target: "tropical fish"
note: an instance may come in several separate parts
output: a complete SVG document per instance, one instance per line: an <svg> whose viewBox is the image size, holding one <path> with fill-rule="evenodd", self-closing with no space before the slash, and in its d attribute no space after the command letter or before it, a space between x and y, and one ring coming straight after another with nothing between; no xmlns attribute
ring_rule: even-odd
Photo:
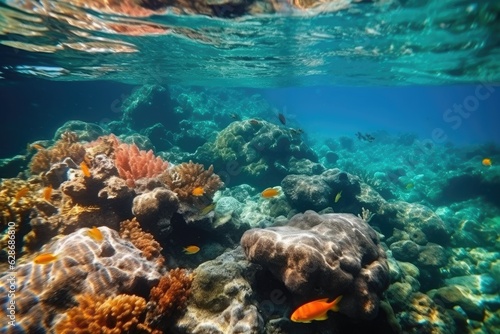
<svg viewBox="0 0 500 334"><path fill-rule="evenodd" d="M327 313L330 310L335 311L339 310L338 304L343 296L338 296L336 299L329 303L328 302L328 298L312 301L305 304L297 308L292 314L290 318L293 322L309 323L314 320L318 321L321 320L325 320L328 318Z"/></svg>
<svg viewBox="0 0 500 334"><path fill-rule="evenodd" d="M216 205L216 203L215 202L206 206L200 211L200 215L203 216L204 216L211 212L215 209Z"/></svg>
<svg viewBox="0 0 500 334"><path fill-rule="evenodd" d="M91 176L91 174L90 170L88 166L85 162L81 162L80 167L82 172L85 178L86 176L87 178Z"/></svg>
<svg viewBox="0 0 500 334"><path fill-rule="evenodd" d="M46 201L50 201L53 189L51 185L49 185L43 189L43 199Z"/></svg>
<svg viewBox="0 0 500 334"><path fill-rule="evenodd" d="M34 258L34 263L37 264L47 264L56 260L58 256L52 253L42 253Z"/></svg>
<svg viewBox="0 0 500 334"><path fill-rule="evenodd" d="M32 144L30 145L32 149L33 148L39 151L39 150L43 150L46 148L39 144L34 143L36 144Z"/></svg>
<svg viewBox="0 0 500 334"><path fill-rule="evenodd" d="M197 187L192 190L192 195L195 196L199 197L204 195L204 191L203 187Z"/></svg>
<svg viewBox="0 0 500 334"><path fill-rule="evenodd" d="M261 196L264 198L271 198L276 196L279 195L279 190L275 188L268 188L263 191L262 190Z"/></svg>
<svg viewBox="0 0 500 334"><path fill-rule="evenodd" d="M284 125L286 125L286 120L285 116L281 113L279 113L278 116L279 121Z"/></svg>
<svg viewBox="0 0 500 334"><path fill-rule="evenodd" d="M184 253L188 254L189 255L196 254L201 249L197 246L195 245L191 245L184 248Z"/></svg>
<svg viewBox="0 0 500 334"><path fill-rule="evenodd" d="M408 190L410 190L414 188L414 183L410 182L407 184L406 184L405 188Z"/></svg>
<svg viewBox="0 0 500 334"><path fill-rule="evenodd" d="M492 162L490 158L485 158L482 160L482 164L485 166L490 167L492 164Z"/></svg>
<svg viewBox="0 0 500 334"><path fill-rule="evenodd" d="M342 195L342 191L341 191L336 194L334 202L336 203L340 200Z"/></svg>
<svg viewBox="0 0 500 334"><path fill-rule="evenodd" d="M95 226L92 227L92 228L87 231L88 236L95 240L96 241L102 241L103 239L103 235L101 231Z"/></svg>
<svg viewBox="0 0 500 334"><path fill-rule="evenodd" d="M29 191L29 189L28 187L24 187L22 188L16 192L15 196L15 200L18 201L23 197L26 196Z"/></svg>

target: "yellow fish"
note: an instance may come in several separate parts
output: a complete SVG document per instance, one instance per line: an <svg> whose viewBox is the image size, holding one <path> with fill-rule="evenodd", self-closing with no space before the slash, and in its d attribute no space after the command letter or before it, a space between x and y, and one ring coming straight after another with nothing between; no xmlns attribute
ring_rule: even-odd
<svg viewBox="0 0 500 334"><path fill-rule="evenodd" d="M201 210L200 213L201 216L205 216L206 215L215 209L216 205L216 203L212 203L208 205Z"/></svg>
<svg viewBox="0 0 500 334"><path fill-rule="evenodd" d="M335 203L337 203L339 201L342 195L342 191L341 191L337 193L335 197L335 201L334 199Z"/></svg>
<svg viewBox="0 0 500 334"><path fill-rule="evenodd" d="M87 232L88 236L95 240L96 241L102 241L103 239L103 235L102 233L97 227L93 226L91 230L90 228Z"/></svg>
<svg viewBox="0 0 500 334"><path fill-rule="evenodd" d="M23 197L27 195L29 191L29 189L28 187L24 187L17 191L15 195L15 200L18 201Z"/></svg>
<svg viewBox="0 0 500 334"><path fill-rule="evenodd" d="M204 191L203 187L197 187L192 190L192 195L195 196L199 197L204 195Z"/></svg>
<svg viewBox="0 0 500 334"><path fill-rule="evenodd" d="M339 309L338 304L342 298L342 296L338 296L336 299L329 303L328 298L312 301L305 304L297 308L292 314L290 318L293 322L308 323L314 320L318 321L321 320L325 320L328 318L327 313L329 310L334 311L338 311Z"/></svg>
<svg viewBox="0 0 500 334"><path fill-rule="evenodd" d="M482 161L482 163L483 165L488 167L492 166L492 162L490 158L484 158Z"/></svg>
<svg viewBox="0 0 500 334"><path fill-rule="evenodd" d="M185 248L184 249L184 253L189 254L187 255L197 254L195 253L199 252L200 248L199 247L194 245L191 245Z"/></svg>
<svg viewBox="0 0 500 334"><path fill-rule="evenodd" d="M34 258L34 263L37 264L47 264L56 260L58 256L52 253L42 253Z"/></svg>

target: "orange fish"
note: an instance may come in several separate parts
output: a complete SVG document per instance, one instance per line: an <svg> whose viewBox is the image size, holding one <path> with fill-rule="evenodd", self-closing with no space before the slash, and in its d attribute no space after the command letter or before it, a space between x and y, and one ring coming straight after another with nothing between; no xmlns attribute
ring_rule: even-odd
<svg viewBox="0 0 500 334"><path fill-rule="evenodd" d="M194 245L191 245L185 248L184 249L184 253L189 254L187 255L197 254L195 253L199 252L200 248L199 247Z"/></svg>
<svg viewBox="0 0 500 334"><path fill-rule="evenodd" d="M485 158L482 160L482 164L485 166L490 167L492 164L492 162L490 158Z"/></svg>
<svg viewBox="0 0 500 334"><path fill-rule="evenodd" d="M37 264L47 264L56 260L57 259L57 255L50 253L42 253L34 258L34 263Z"/></svg>
<svg viewBox="0 0 500 334"><path fill-rule="evenodd" d="M102 241L103 239L103 235L102 233L97 227L93 226L91 230L90 228L87 232L88 236L95 240L96 241Z"/></svg>
<svg viewBox="0 0 500 334"><path fill-rule="evenodd" d="M23 197L26 196L29 191L29 188L27 187L22 187L15 195L15 200L18 201Z"/></svg>
<svg viewBox="0 0 500 334"><path fill-rule="evenodd" d="M199 197L204 195L204 191L203 187L197 187L192 190L192 195L195 196Z"/></svg>
<svg viewBox="0 0 500 334"><path fill-rule="evenodd" d="M279 195L279 190L274 188L268 188L263 191L262 190L261 196L264 198L271 198L276 196Z"/></svg>
<svg viewBox="0 0 500 334"><path fill-rule="evenodd" d="M80 167L82 172L85 178L86 176L87 178L91 176L91 174L90 170L88 166L85 162L81 162Z"/></svg>
<svg viewBox="0 0 500 334"><path fill-rule="evenodd" d="M50 185L46 187L45 187L43 191L43 199L46 201L50 201L53 189L51 185Z"/></svg>
<svg viewBox="0 0 500 334"><path fill-rule="evenodd" d="M328 298L312 301L305 304L297 308L292 314L290 319L294 322L309 323L314 320L318 321L322 320L326 320L328 318L327 313L329 310L334 311L338 311L339 309L338 304L343 296L339 296L331 302L328 302Z"/></svg>

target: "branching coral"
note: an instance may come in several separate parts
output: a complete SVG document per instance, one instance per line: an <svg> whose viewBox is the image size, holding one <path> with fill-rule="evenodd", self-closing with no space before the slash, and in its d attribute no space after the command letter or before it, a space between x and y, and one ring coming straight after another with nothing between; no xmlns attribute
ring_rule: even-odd
<svg viewBox="0 0 500 334"><path fill-rule="evenodd" d="M163 256L161 254L162 247L160 245L154 238L152 234L143 231L138 221L134 218L131 220L127 220L120 223L120 235L122 238L130 240L139 250L141 250L146 259L151 260L155 259L159 265L163 264L164 260Z"/></svg>
<svg viewBox="0 0 500 334"><path fill-rule="evenodd" d="M157 176L166 170L168 166L168 162L163 161L160 157L155 157L152 150L146 151L139 150L139 148L134 144L126 144L124 143L119 145L115 152L115 163L119 173L120 177L126 180L128 186L132 188L137 180L148 177L149 178Z"/></svg>
<svg viewBox="0 0 500 334"><path fill-rule="evenodd" d="M78 142L78 138L76 134L72 132L66 132L62 134L61 139L56 142L51 148L39 150L32 158L30 165L30 169L33 174L44 172L49 170L52 164L62 161L65 157L70 157L75 163L79 164L84 160L86 152L84 146Z"/></svg>
<svg viewBox="0 0 500 334"><path fill-rule="evenodd" d="M157 333L143 323L143 317L146 306L146 302L144 298L132 295L120 295L113 297L107 298L103 296L96 296L86 294L76 297L79 305L67 311L65 318L58 322L55 327L56 333L61 334L97 333L108 334L133 333Z"/></svg>
<svg viewBox="0 0 500 334"><path fill-rule="evenodd" d="M197 203L196 199L200 199L207 198L211 199L214 194L223 184L218 175L214 174L212 165L205 171L203 164L197 164L190 161L187 163L182 163L167 171L161 176L162 181L173 191L175 192L181 201L189 203ZM199 187L203 188L203 196L194 196L193 191ZM202 201L198 201L198 202L205 203Z"/></svg>
<svg viewBox="0 0 500 334"><path fill-rule="evenodd" d="M156 307L152 307L147 316L149 322L160 322L180 314L185 308L188 299L190 295L190 287L194 276L184 269L176 268L177 269L170 270L169 273L161 278L157 286L152 288L150 294L150 302Z"/></svg>

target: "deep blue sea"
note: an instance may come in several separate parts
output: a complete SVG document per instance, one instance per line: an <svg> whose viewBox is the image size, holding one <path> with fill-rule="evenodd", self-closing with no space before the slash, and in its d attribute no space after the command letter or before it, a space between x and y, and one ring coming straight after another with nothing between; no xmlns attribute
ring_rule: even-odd
<svg viewBox="0 0 500 334"><path fill-rule="evenodd" d="M0 0L0 277L0 333L326 334L341 333L487 334L500 332L500 1L426 0L71 0L42 1Z"/></svg>

